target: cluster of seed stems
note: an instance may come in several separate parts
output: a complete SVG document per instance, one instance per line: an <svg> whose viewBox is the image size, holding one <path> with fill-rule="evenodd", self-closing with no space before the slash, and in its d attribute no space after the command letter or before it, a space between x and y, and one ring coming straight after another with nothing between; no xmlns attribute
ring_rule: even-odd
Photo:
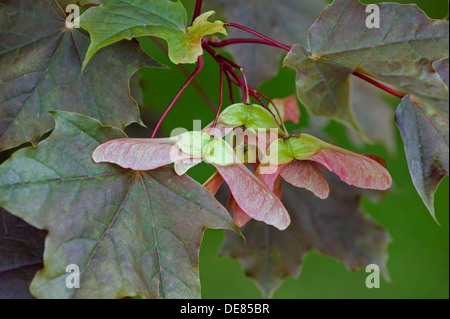
<svg viewBox="0 0 450 319"><path fill-rule="evenodd" d="M233 84L242 90L242 102L246 104L251 104L251 98L256 99L262 107L266 109L273 117L281 130L288 136L288 132L280 113L277 107L273 101L263 93L257 91L249 86L243 68L231 60L222 55L217 53L214 48L220 48L229 45L247 43L253 43L272 46L289 52L291 47L281 43L253 30L238 24L227 22L223 26L238 28L259 38L240 38L220 40L216 38L203 38L202 43L203 49L210 54L219 65L220 83L220 93L219 104L213 124L213 128L215 128L223 105L223 76L227 79L230 100L235 103L233 91ZM185 90L191 83L202 69L204 65L204 56L199 56L196 68L179 91L160 118L150 138L154 138L164 119ZM359 72L355 71L353 75L399 98L403 98L405 94L398 92L391 88ZM192 22L201 14L202 0L197 0L194 11ZM275 113L269 108L268 104L273 106Z"/></svg>

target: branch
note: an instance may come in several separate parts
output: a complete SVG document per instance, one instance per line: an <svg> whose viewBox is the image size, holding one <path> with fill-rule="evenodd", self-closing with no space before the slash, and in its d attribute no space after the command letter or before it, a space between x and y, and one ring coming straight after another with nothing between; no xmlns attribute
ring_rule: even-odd
<svg viewBox="0 0 450 319"><path fill-rule="evenodd" d="M268 37L258 32L243 26L233 23L226 23L223 25L238 28L256 36L262 39L241 38L222 40L211 42L211 45L215 47L221 47L234 44L251 43L255 43L260 44L269 45L280 48L289 52L291 49L291 47L283 44ZM406 95L399 92L359 72L355 71L353 75L397 97L402 98Z"/></svg>
<svg viewBox="0 0 450 319"><path fill-rule="evenodd" d="M217 110L217 108L214 102L208 95L202 87L197 80L194 79L191 84L196 89L199 94L203 99L211 110L215 113ZM167 55L168 53L167 47L157 38L153 37L150 37L153 42ZM177 64L176 67L182 72L184 76L188 78L190 75L190 71L182 64Z"/></svg>
<svg viewBox="0 0 450 319"><path fill-rule="evenodd" d="M232 83L233 84L231 77L227 71L226 69L225 71L225 75L227 79L229 91L229 96L232 103L235 104L233 89Z"/></svg>
<svg viewBox="0 0 450 319"><path fill-rule="evenodd" d="M197 63L197 67L177 94L174 98L161 117L156 126L152 134L151 138L154 138L163 121L173 106L187 87L194 79L202 69L204 64L204 60L203 56L199 56Z"/></svg>
<svg viewBox="0 0 450 319"><path fill-rule="evenodd" d="M402 98L406 96L406 95L395 90L381 83L380 83L373 79L359 72L356 71L352 73L352 74L361 79L385 91L397 97Z"/></svg>
<svg viewBox="0 0 450 319"><path fill-rule="evenodd" d="M288 134L281 117L280 120L282 122L281 126L279 123L276 115L272 111L264 102L254 89L249 86L242 68L234 62L219 54L211 47L210 43L210 39L202 39L202 47L215 59L218 64L223 64L225 73L230 75L226 78L230 80L235 83L242 88L243 92L244 103L250 104L250 96L251 96L258 100L263 107L268 111L275 120L280 129L280 130L284 131L286 135ZM245 79L240 78L237 74L234 69L239 69ZM276 105L273 105L279 115L279 111Z"/></svg>
<svg viewBox="0 0 450 319"><path fill-rule="evenodd" d="M219 104L215 119L212 127L213 129L216 127L219 116L221 112L221 110L223 103L223 76L224 66L222 62L219 66L220 66L220 85L219 83L220 89L220 93Z"/></svg>
<svg viewBox="0 0 450 319"><path fill-rule="evenodd" d="M274 102L269 97L264 94L260 92L255 91L255 93L264 98L274 107L278 116L282 124L285 134L288 135L287 130L287 129L283 120L283 118L282 118L278 108Z"/></svg>
<svg viewBox="0 0 450 319"><path fill-rule="evenodd" d="M272 45L276 47L278 47L289 52L291 50L291 46L285 45L266 36L258 32L243 26L233 23L224 23L224 26L229 26L237 28L243 30L260 38L263 39Z"/></svg>
<svg viewBox="0 0 450 319"><path fill-rule="evenodd" d="M273 43L267 41L263 39L247 38L237 38L233 39L230 39L220 40L213 42L209 43L214 47L218 48L234 44L247 44L252 43L268 45L274 46Z"/></svg>
<svg viewBox="0 0 450 319"><path fill-rule="evenodd" d="M201 14L202 0L197 0L196 3L193 16L192 23L193 25L193 23L197 17Z"/></svg>

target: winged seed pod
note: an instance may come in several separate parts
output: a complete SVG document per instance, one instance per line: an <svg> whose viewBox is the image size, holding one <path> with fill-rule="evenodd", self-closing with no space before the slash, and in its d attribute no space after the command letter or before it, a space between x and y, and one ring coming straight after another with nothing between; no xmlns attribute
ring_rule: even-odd
<svg viewBox="0 0 450 319"><path fill-rule="evenodd" d="M238 204L249 217L259 220L283 230L290 224L290 218L279 198L250 171L243 164L239 162L231 146L223 140L214 138L203 132L187 132L171 138L153 139L143 139L125 138L109 141L97 147L91 155L95 163L106 162L135 170L152 170L173 163L178 169L177 173L185 173L188 169L204 160L214 166L230 188ZM193 161L189 164L182 164L188 160Z"/></svg>
<svg viewBox="0 0 450 319"><path fill-rule="evenodd" d="M392 179L389 173L386 169L384 160L375 156L355 153L324 142L308 134L303 133L284 139L278 139L269 146L265 157L255 174L268 185L280 175L289 183L295 186L305 188L311 191L320 198L324 199L328 197L329 188L324 176L319 168L327 169L337 175L343 182L356 187L368 189L385 190L391 187Z"/></svg>

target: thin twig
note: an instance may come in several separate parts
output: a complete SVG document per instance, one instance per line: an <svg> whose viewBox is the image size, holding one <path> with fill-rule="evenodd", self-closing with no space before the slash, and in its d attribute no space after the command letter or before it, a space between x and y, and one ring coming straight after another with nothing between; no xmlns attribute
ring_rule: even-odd
<svg viewBox="0 0 450 319"><path fill-rule="evenodd" d="M225 75L227 79L229 91L230 102L231 100L232 104L235 104L233 89L232 83L233 84L231 77L227 71L228 70L223 70L225 71Z"/></svg>
<svg viewBox="0 0 450 319"><path fill-rule="evenodd" d="M254 97L271 115L274 119L280 129L286 133L288 132L284 126L284 129L281 126L285 124L280 125L278 121L279 118L282 123L282 118L276 116L268 106L264 102L256 92L256 91L247 84L246 78L242 68L239 65L217 53L210 45L209 39L203 39L202 44L203 48L215 59L218 64L223 64L225 72L232 76L228 77L243 90L243 99L245 104L250 104L250 96ZM235 68L240 70L243 75L244 79L240 78L235 71ZM279 115L279 111L276 105L273 105L277 112ZM233 77L235 81L232 80Z"/></svg>
<svg viewBox="0 0 450 319"><path fill-rule="evenodd" d="M212 127L213 129L216 127L217 123L221 110L223 103L223 75L224 67L222 62L219 66L220 66L220 82L219 86L220 86L219 104L215 119Z"/></svg>
<svg viewBox="0 0 450 319"><path fill-rule="evenodd" d="M263 39L249 38L235 38L233 39L228 39L211 42L211 45L218 48L230 45L237 44L250 44L250 43L267 45L274 46L276 46L274 44Z"/></svg>
<svg viewBox="0 0 450 319"><path fill-rule="evenodd" d="M248 83L247 78L243 69L244 68L240 68L240 71L243 77L245 87L246 91L246 98L245 100L246 104L251 104L250 96L249 91L249 87Z"/></svg>
<svg viewBox="0 0 450 319"><path fill-rule="evenodd" d="M283 44L249 28L233 23L226 23L223 25L238 28L256 36L257 36L263 40L258 39L244 38L230 39L212 42L211 41L211 45L215 47L221 47L232 44L245 43L256 43L274 46L280 48L289 52L291 49L291 47ZM355 71L353 75L397 97L402 98L406 95L399 92L369 77L359 72Z"/></svg>
<svg viewBox="0 0 450 319"><path fill-rule="evenodd" d="M194 11L192 21L192 25L195 20L201 13L202 4L202 0L197 0L196 3Z"/></svg>
<svg viewBox="0 0 450 319"><path fill-rule="evenodd" d="M199 56L197 63L197 67L177 94L167 108L159 120L152 134L151 138L155 138L156 134L164 119L167 115L173 106L179 98L184 91L197 75L202 69L204 64L204 60L203 56Z"/></svg>
<svg viewBox="0 0 450 319"><path fill-rule="evenodd" d="M277 113L278 117L280 120L282 124L284 131L285 134L288 135L288 132L283 120L280 113L278 108L274 102L269 97L264 94L260 92L255 91L255 93L266 99L275 109Z"/></svg>
<svg viewBox="0 0 450 319"><path fill-rule="evenodd" d="M216 113L217 109L217 108L214 102L208 95L196 79L194 79L191 84L194 88L199 94L213 112ZM166 54L168 54L168 51L166 46L159 39L152 37L153 42ZM182 64L176 64L177 68L181 71L186 78L190 77L191 72Z"/></svg>
<svg viewBox="0 0 450 319"><path fill-rule="evenodd" d="M356 71L352 74L359 78L383 90L397 97L402 98L406 96L406 94L401 93L381 83L380 83L373 79L359 72Z"/></svg>
<svg viewBox="0 0 450 319"><path fill-rule="evenodd" d="M237 28L247 32L267 41L267 42L272 44L272 45L280 48L289 52L291 50L291 46L285 45L275 40L271 39L271 38L251 29L238 24L227 22L229 23L224 23L224 26L229 26Z"/></svg>

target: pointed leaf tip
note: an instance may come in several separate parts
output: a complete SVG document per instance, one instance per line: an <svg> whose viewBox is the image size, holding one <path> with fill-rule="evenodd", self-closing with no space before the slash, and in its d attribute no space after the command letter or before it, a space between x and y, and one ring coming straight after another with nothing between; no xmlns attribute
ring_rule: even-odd
<svg viewBox="0 0 450 319"><path fill-rule="evenodd" d="M436 110L432 112L425 112L423 107L418 100L413 99L409 96L405 96L399 105L396 112L396 122L402 137L409 169L413 183L417 191L433 218L437 221L434 206L434 195L440 183L444 177L449 175L449 147L448 136L449 132L448 111L448 103L447 106L447 113Z"/></svg>

